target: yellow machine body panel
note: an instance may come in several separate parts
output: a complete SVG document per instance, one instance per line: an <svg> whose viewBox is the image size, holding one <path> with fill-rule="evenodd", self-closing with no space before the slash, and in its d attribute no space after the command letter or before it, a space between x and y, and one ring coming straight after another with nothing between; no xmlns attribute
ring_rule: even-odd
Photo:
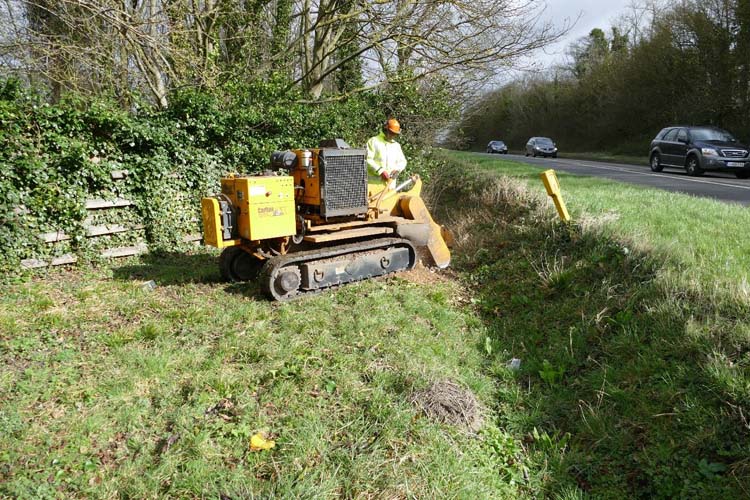
<svg viewBox="0 0 750 500"><path fill-rule="evenodd" d="M203 197L201 203L203 226L204 244L220 248L238 245L241 241L236 239L224 240L223 235L221 219L221 210L218 199L211 197Z"/></svg>
<svg viewBox="0 0 750 500"><path fill-rule="evenodd" d="M237 224L239 237L246 240L260 240L290 236L296 233L294 186L294 178L290 176L249 176L245 177L227 177L222 179L222 193L230 198L234 206L238 208Z"/></svg>
<svg viewBox="0 0 750 500"><path fill-rule="evenodd" d="M221 233L220 209L218 201L214 198L203 198L201 201L201 207L204 232L204 244L221 248L223 241Z"/></svg>

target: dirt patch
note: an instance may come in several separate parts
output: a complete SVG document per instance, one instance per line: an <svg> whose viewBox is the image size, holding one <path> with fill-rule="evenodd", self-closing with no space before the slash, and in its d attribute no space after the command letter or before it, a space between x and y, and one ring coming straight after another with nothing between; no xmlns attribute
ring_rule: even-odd
<svg viewBox="0 0 750 500"><path fill-rule="evenodd" d="M476 433L481 427L483 422L482 409L474 394L469 390L450 380L444 380L433 383L425 389L414 392L411 397L411 403L417 407L427 416L436 421L453 425L472 433Z"/></svg>
<svg viewBox="0 0 750 500"><path fill-rule="evenodd" d="M218 417L225 421L230 422L236 420L240 413L238 409L230 399L224 398L204 412L204 415L208 417Z"/></svg>
<svg viewBox="0 0 750 500"><path fill-rule="evenodd" d="M399 277L416 284L426 285L442 283L450 281L454 278L454 273L449 269L439 269L432 267L428 267L423 264L424 259L419 259L413 270L403 272L398 274Z"/></svg>

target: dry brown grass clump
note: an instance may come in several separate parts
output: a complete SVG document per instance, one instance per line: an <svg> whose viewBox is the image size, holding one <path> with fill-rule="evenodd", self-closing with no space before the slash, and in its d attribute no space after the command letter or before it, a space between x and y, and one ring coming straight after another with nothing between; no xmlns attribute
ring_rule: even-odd
<svg viewBox="0 0 750 500"><path fill-rule="evenodd" d="M417 407L428 417L436 421L453 425L472 433L476 433L481 427L483 422L482 409L474 394L468 389L461 386L450 380L441 380L433 383L425 389L414 392L411 397L411 403Z"/></svg>

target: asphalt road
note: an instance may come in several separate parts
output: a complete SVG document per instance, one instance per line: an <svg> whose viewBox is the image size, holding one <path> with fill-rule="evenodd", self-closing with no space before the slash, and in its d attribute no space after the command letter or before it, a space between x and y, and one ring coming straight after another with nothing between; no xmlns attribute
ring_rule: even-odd
<svg viewBox="0 0 750 500"><path fill-rule="evenodd" d="M559 158L536 158L519 155L510 154L506 155L487 155L535 165L545 169L550 168L575 174L602 177L622 182L652 187L669 191L684 193L729 202L750 206L750 179L745 180L737 179L731 174L715 172L707 172L701 177L689 177L684 170L668 168L659 173L652 172L649 167L645 166Z"/></svg>

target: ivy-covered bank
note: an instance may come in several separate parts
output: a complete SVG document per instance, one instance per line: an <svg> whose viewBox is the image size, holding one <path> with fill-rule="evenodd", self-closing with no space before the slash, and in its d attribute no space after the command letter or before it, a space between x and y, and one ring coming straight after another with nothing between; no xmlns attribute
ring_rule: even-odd
<svg viewBox="0 0 750 500"><path fill-rule="evenodd" d="M423 131L422 122L430 115L443 116L448 112L445 96L438 89L427 96L413 88L406 87L379 94L365 94L343 101L325 104L302 103L301 96L282 81L265 81L211 93L189 90L174 95L168 110L148 109L125 111L112 101L95 101L69 95L63 102L51 106L43 96L23 88L17 81L0 81L0 273L15 270L23 258L43 259L71 253L86 261L96 258L101 247L145 242L153 252L178 248L184 235L200 232L199 198L217 189L219 176L227 171L252 172L264 168L272 151L294 147L314 147L324 138L342 137L354 146L361 146L388 114L398 115L405 127L405 148L413 169L424 170L415 140L409 143L409 130ZM100 238L87 237L86 225L114 223L140 229ZM85 201L89 199L128 199L133 206L98 212L86 211ZM39 234L63 231L70 239L52 245L41 240ZM127 172L123 178L114 179L111 172Z"/></svg>

